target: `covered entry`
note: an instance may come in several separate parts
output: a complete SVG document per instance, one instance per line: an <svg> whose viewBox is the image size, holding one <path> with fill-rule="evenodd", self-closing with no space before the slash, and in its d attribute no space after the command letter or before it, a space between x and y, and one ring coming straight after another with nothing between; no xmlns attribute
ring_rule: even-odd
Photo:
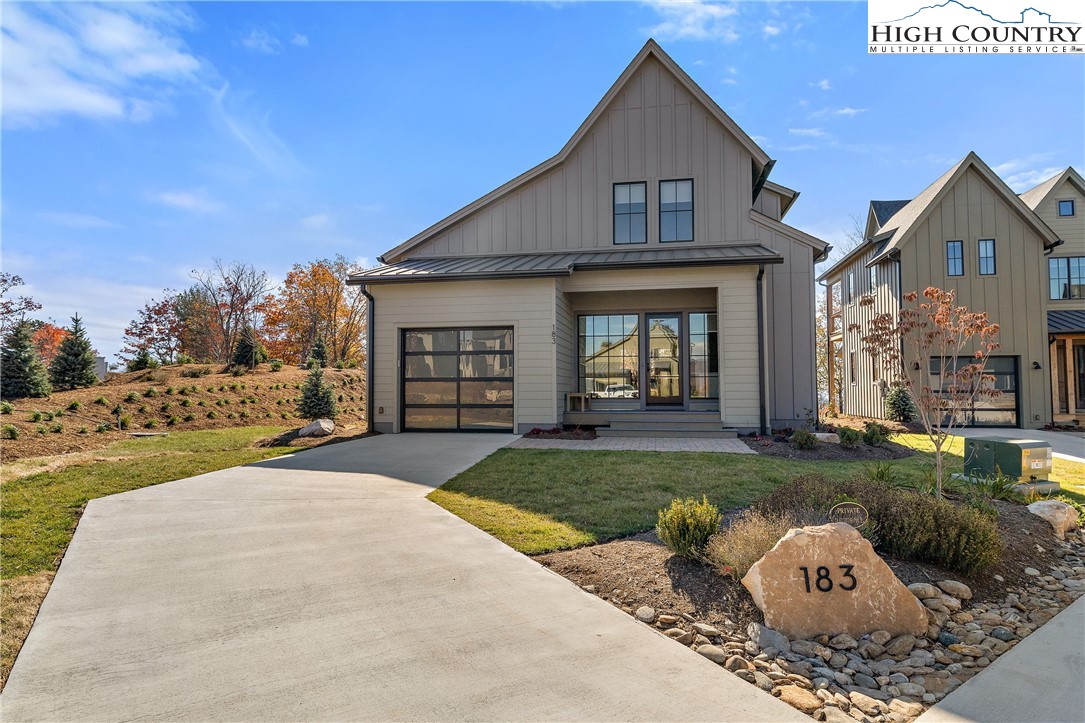
<svg viewBox="0 0 1085 723"><path fill-rule="evenodd" d="M512 431L514 418L514 380L513 329L509 327L408 329L402 331L402 428L408 431Z"/></svg>

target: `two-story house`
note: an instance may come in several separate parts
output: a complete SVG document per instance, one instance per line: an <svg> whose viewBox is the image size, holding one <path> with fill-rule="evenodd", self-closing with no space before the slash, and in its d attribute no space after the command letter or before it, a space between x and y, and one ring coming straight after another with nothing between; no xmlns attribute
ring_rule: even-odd
<svg viewBox="0 0 1085 723"><path fill-rule="evenodd" d="M350 277L370 298L369 407L373 429L385 432L412 430L526 430L565 424L599 425L602 433L720 435L800 424L815 406L813 267L829 245L782 222L799 193L767 180L775 162L651 39L641 50L559 153L381 255L381 266Z"/></svg>
<svg viewBox="0 0 1085 723"><path fill-rule="evenodd" d="M1069 168L1022 194L1021 198L1063 241L1048 257L1048 284L1045 290L1048 297L1047 328L1049 345L1054 422L1085 424L1085 180L1073 167Z"/></svg>
<svg viewBox="0 0 1085 723"><path fill-rule="evenodd" d="M1047 333L1048 293L1048 257L1061 243L1058 235L974 153L970 153L912 200L871 201L863 241L818 278L827 288L829 304L829 349L841 358L842 378L830 377L830 398L840 398L842 414L883 419L885 394L890 381L882 377L880 365L862 349L862 332L875 314L898 311L904 294L932 287L955 291L957 304L985 313L1001 327L998 339L1001 347L989 360L986 370L1002 394L979 402L957 422L964 425L1037 428L1051 421L1051 367ZM935 386L944 360L932 358L906 371L926 375ZM874 305L859 304L865 294L873 297Z"/></svg>

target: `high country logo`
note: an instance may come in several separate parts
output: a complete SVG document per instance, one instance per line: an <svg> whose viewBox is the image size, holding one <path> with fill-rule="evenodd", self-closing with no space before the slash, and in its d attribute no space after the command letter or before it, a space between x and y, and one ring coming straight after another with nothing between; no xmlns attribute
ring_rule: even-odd
<svg viewBox="0 0 1085 723"><path fill-rule="evenodd" d="M1037 5L1023 5L1021 0L945 0L941 3L920 5L916 0L868 0L868 45L870 54L897 53L1003 53L1016 54L1051 53L1085 53L1085 32L1083 26L1085 2L1081 0L1036 0Z"/></svg>

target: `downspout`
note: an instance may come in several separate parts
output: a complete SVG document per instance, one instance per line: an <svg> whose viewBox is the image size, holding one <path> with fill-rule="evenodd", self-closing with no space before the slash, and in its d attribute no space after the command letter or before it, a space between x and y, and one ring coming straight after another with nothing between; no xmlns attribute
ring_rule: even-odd
<svg viewBox="0 0 1085 723"><path fill-rule="evenodd" d="M366 359L366 404L365 417L367 429L367 433L373 432L373 405L374 393L373 389L374 375L374 357L373 353L375 310L375 300L365 284L359 285L360 291L367 301Z"/></svg>
<svg viewBox="0 0 1085 723"><path fill-rule="evenodd" d="M756 280L757 306L758 342L759 390L760 434L765 435L769 434L767 418L765 381L766 377L765 360L764 308L763 295L763 279L765 272L765 264L761 262Z"/></svg>

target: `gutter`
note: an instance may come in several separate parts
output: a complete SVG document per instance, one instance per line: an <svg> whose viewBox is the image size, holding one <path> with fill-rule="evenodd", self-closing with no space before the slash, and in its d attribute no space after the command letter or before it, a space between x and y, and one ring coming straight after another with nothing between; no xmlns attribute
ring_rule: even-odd
<svg viewBox="0 0 1085 723"><path fill-rule="evenodd" d="M1045 249L1044 254L1046 256L1050 255L1054 250L1065 243L1064 239L1059 239L1054 243Z"/></svg>
<svg viewBox="0 0 1085 723"><path fill-rule="evenodd" d="M765 435L770 433L767 420L765 378L766 380L765 357L764 312L763 291L763 279L765 272L765 264L761 262L756 280L757 306L758 340L759 388L760 434Z"/></svg>
<svg viewBox="0 0 1085 723"><path fill-rule="evenodd" d="M776 162L776 160L771 159L766 162L758 176L755 178L752 196L752 201L756 201L768 178Z"/></svg>
<svg viewBox="0 0 1085 723"><path fill-rule="evenodd" d="M373 351L375 312L375 299L364 284L360 284L358 288L367 301L366 359L366 402L365 419L368 433L373 432L373 403L374 393L373 389L374 373L374 356Z"/></svg>

